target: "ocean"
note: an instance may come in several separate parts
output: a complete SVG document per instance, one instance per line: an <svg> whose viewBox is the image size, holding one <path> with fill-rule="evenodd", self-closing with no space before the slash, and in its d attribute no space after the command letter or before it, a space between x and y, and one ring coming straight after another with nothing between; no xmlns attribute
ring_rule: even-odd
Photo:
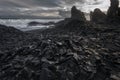
<svg viewBox="0 0 120 80"><path fill-rule="evenodd" d="M32 26L28 26L28 23L35 21L36 22L46 23L49 22L57 22L63 19L0 19L0 24L8 26L11 26L23 31L25 31L37 29L45 28L49 28L50 25L42 25Z"/></svg>

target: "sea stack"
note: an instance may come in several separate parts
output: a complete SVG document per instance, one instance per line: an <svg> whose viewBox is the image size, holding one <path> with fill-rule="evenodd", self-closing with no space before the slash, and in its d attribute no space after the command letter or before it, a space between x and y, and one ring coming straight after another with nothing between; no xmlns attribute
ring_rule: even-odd
<svg viewBox="0 0 120 80"><path fill-rule="evenodd" d="M110 0L111 4L110 2L110 6L107 13L108 18L114 18L118 16L119 12L119 0Z"/></svg>
<svg viewBox="0 0 120 80"><path fill-rule="evenodd" d="M82 21L86 21L86 19L84 13L76 8L76 6L73 6L71 9L71 18L73 19Z"/></svg>
<svg viewBox="0 0 120 80"><path fill-rule="evenodd" d="M106 14L103 12L98 8L97 8L92 12L90 12L90 19L92 22L99 23L104 23L106 19Z"/></svg>

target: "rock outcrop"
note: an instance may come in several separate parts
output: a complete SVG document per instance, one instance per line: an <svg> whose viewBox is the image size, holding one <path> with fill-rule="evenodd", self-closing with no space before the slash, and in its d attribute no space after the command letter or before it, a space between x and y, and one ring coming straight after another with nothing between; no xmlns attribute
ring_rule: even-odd
<svg viewBox="0 0 120 80"><path fill-rule="evenodd" d="M120 11L119 4L119 0L110 0L110 6L107 12L107 14L104 13L99 9L98 8L94 10L95 11L90 13L90 18L91 22L99 23L102 24L100 23L111 24L119 24L120 20Z"/></svg>
<svg viewBox="0 0 120 80"><path fill-rule="evenodd" d="M108 23L113 24L119 24L120 22L120 11L119 4L119 0L110 0L111 3L109 8L107 12L107 19Z"/></svg>
<svg viewBox="0 0 120 80"><path fill-rule="evenodd" d="M106 19L106 14L101 11L100 9L96 8L93 13L92 11L90 14L90 19L92 22L99 23L104 23Z"/></svg>
<svg viewBox="0 0 120 80"><path fill-rule="evenodd" d="M74 5L71 9L71 18L74 19L82 21L85 21L86 19L84 13L76 8Z"/></svg>
<svg viewBox="0 0 120 80"><path fill-rule="evenodd" d="M118 16L119 6L119 0L110 0L111 3L107 13L109 19L110 18L114 18Z"/></svg>
<svg viewBox="0 0 120 80"><path fill-rule="evenodd" d="M57 28L59 28L65 30L65 29L69 31L71 31L81 29L82 31L83 27L85 30L85 26L83 25L85 25L87 21L85 17L84 13L77 9L76 6L73 6L71 9L71 17L70 18L66 18L63 20L57 23L56 24Z"/></svg>
<svg viewBox="0 0 120 80"><path fill-rule="evenodd" d="M99 26L98 24L86 24L90 22L84 22L84 17L82 13L79 14L79 10L76 9L76 7L73 7L71 13L72 11L72 15L71 18L68 18L58 23L56 27L42 31L38 31L39 33L35 30L29 34L27 31L27 36L24 36L25 39L21 39L19 42L18 40L15 42L20 44L14 47L14 49L12 49L5 51L1 51L1 48L0 51L0 80L120 80L120 28L113 28L115 29L108 27L104 28L100 28L104 25ZM7 33L6 36L8 36L12 41L17 39L17 38L12 36L17 35L15 36L20 36L15 34L19 31L11 29L7 27L3 26L4 27L0 27L0 39L1 39L1 35L5 37L5 33ZM4 39L3 40L0 40L0 41L5 41L6 43L10 43ZM15 43L11 43L10 47L14 45ZM3 44L0 44L0 46L4 47L3 46ZM11 35L12 37L11 38L9 34L13 34ZM102 18L98 18L96 19L100 19Z"/></svg>

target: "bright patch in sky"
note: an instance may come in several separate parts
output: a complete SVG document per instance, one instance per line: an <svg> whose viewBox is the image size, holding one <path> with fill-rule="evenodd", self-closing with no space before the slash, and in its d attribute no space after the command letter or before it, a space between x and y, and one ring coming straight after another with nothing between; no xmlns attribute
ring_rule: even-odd
<svg viewBox="0 0 120 80"><path fill-rule="evenodd" d="M89 12L92 10L92 12L95 8L99 8L103 11L107 11L107 10L110 5L110 1L108 0L86 0L86 2L83 7L84 10L82 11ZM95 3L95 1L96 1L96 2Z"/></svg>

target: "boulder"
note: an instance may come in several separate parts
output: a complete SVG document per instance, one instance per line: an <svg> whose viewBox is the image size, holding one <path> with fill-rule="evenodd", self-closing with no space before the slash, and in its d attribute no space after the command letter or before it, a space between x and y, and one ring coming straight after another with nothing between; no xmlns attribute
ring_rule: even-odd
<svg viewBox="0 0 120 80"><path fill-rule="evenodd" d="M106 19L106 14L102 12L99 8L97 8L92 12L90 14L90 19L92 22L99 23L104 23Z"/></svg>
<svg viewBox="0 0 120 80"><path fill-rule="evenodd" d="M73 6L71 9L71 18L74 19L82 21L86 21L86 19L84 13L76 8L76 6Z"/></svg>

